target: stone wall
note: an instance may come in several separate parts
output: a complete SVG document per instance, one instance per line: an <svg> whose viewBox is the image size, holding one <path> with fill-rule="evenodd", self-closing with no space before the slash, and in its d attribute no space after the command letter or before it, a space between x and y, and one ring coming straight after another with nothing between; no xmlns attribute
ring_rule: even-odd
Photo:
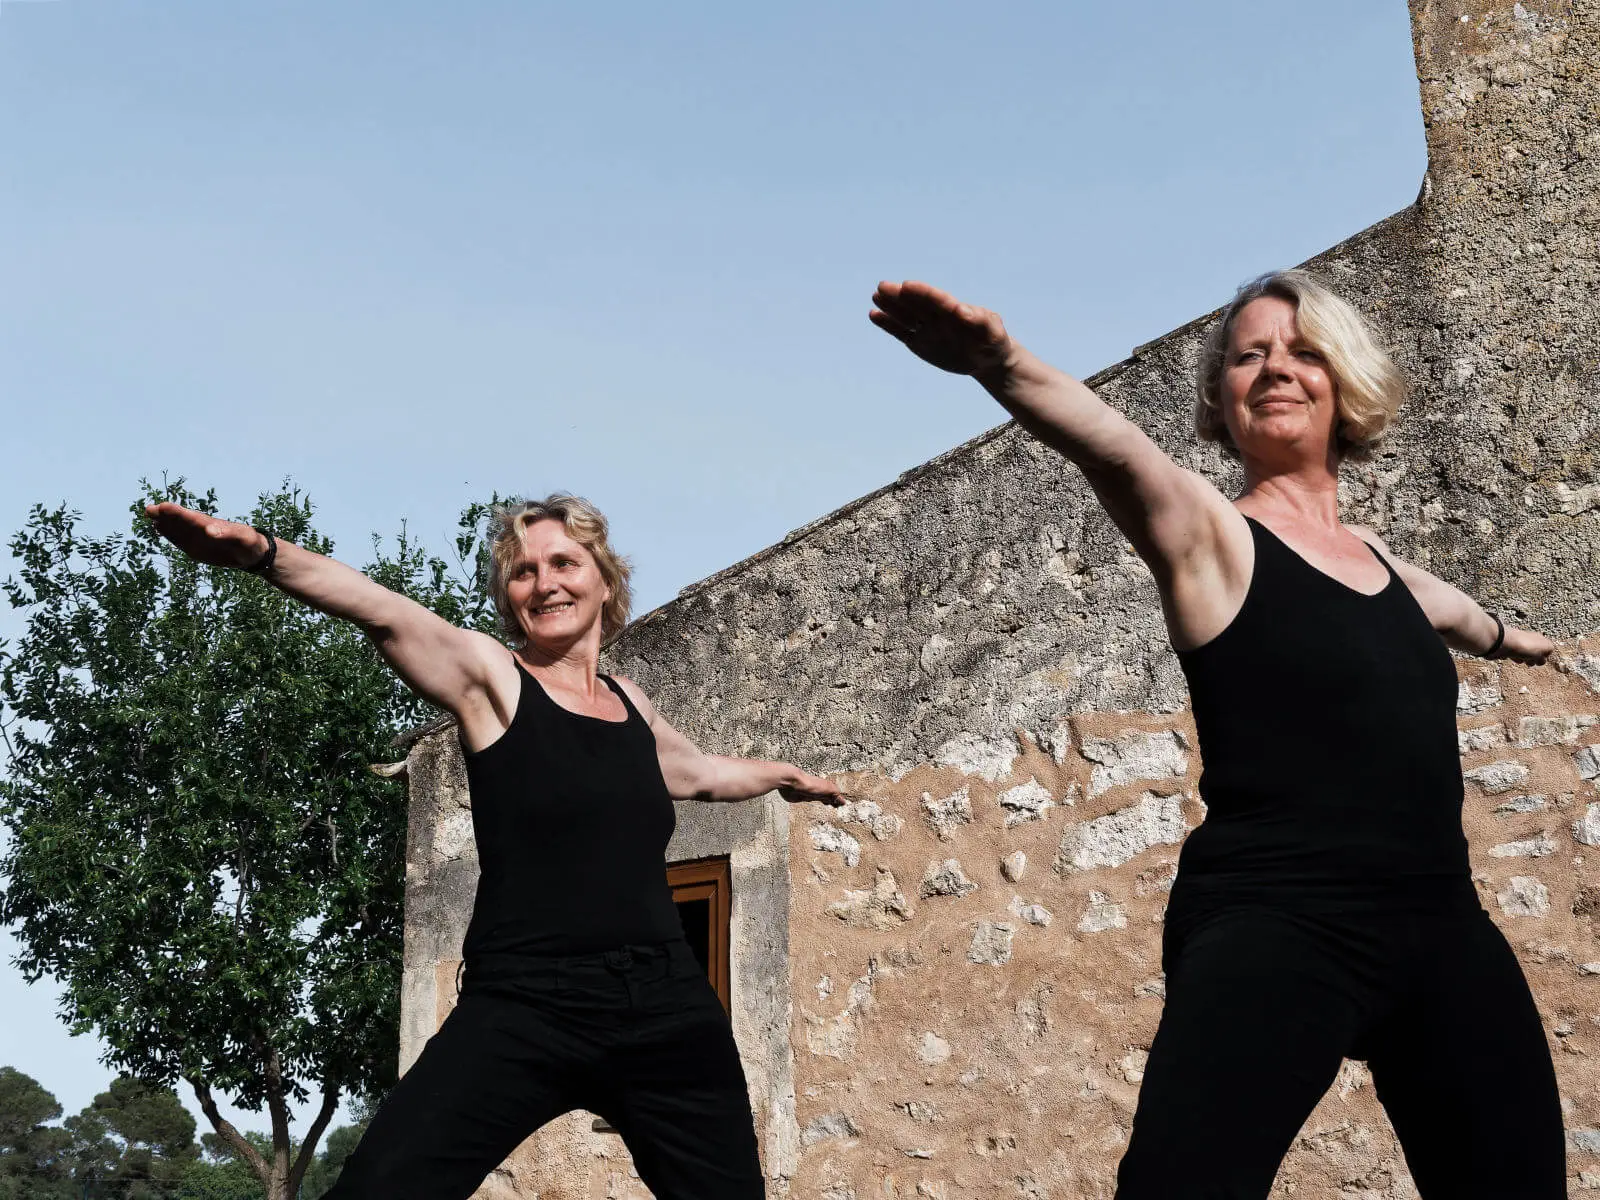
<svg viewBox="0 0 1600 1200"><path fill-rule="evenodd" d="M850 1200L924 1196L1108 1197L1160 1002L1160 916L1181 836L1200 816L1193 794L1199 766L1181 673L1165 642L1151 579L1071 468L1008 424L958 448L687 592L634 626L611 655L689 735L719 752L795 758L813 769L850 773L859 801L835 818L820 809L787 814L787 886L767 911L787 910L789 1074L769 1070L771 1039L747 1044L772 1194ZM1467 817L1480 893L1517 948L1547 1024L1571 1129L1573 1187L1600 1184L1600 1074L1594 1021L1600 880L1587 861L1600 834L1600 726L1600 379L1599 0L1459 7L1413 0L1411 10L1431 168L1418 202L1308 264L1374 319L1414 388L1394 435L1369 461L1347 465L1342 491L1348 518L1377 527L1396 551L1563 644L1559 664L1535 669L1461 661ZM1351 1063L1299 1138L1278 1182L1282 1195L1384 1199L1415 1195L1363 1070ZM1202 319L1143 347L1090 382L1176 457L1229 489L1239 482L1232 462L1193 441L1188 413ZM571 1169L505 1183L513 1195L639 1196L615 1142L563 1125L539 1152ZM435 1015L422 994L448 957L450 866L441 860L418 873L408 925L408 1037ZM749 823L777 830L781 809L771 800L716 813L729 822L745 807L768 814ZM748 1036L777 1010L736 983L736 1004L767 1005ZM413 821L449 822L419 796Z"/></svg>

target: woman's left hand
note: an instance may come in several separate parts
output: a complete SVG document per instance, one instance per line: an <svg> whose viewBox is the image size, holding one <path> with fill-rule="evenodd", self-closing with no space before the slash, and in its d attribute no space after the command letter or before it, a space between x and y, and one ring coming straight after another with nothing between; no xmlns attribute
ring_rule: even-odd
<svg viewBox="0 0 1600 1200"><path fill-rule="evenodd" d="M1540 665L1546 662L1556 646L1550 639L1539 633L1507 626L1502 647L1496 658L1508 658L1521 663L1532 665Z"/></svg>
<svg viewBox="0 0 1600 1200"><path fill-rule="evenodd" d="M790 803L819 802L835 807L840 807L846 803L845 796L837 784L825 777L815 776L796 769L795 777L778 789L781 796Z"/></svg>

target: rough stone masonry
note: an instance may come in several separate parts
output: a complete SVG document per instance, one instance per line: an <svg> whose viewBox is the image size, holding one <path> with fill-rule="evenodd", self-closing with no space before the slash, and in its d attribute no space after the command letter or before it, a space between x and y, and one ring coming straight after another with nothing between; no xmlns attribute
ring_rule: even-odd
<svg viewBox="0 0 1600 1200"><path fill-rule="evenodd" d="M1008 424L969 442L686 592L636 624L610 654L690 736L731 754L799 755L812 767L850 774L858 800L844 811L683 805L672 858L727 852L734 868L735 1030L747 1063L771 1194L831 1200L976 1196L1109 1199L1162 998L1158 940L1181 838L1203 817L1194 789L1201 765L1180 672L1165 644L1151 579L1069 466ZM1414 389L1393 437L1368 461L1345 468L1347 518L1375 526L1395 549L1516 620L1561 640L1558 662L1542 669L1460 660L1460 742L1468 782L1465 819L1480 894L1520 954L1546 1022L1567 1112L1573 1194L1600 1188L1600 398L1600 0L1470 4L1411 0L1411 16L1430 167L1416 203L1307 264L1375 320ZM403 1061L408 1062L448 1009L475 869L458 756L449 732L422 739L413 750ZM1273 1195L1384 1200L1416 1195L1364 1068L1350 1062L1287 1156ZM1238 482L1230 460L1194 442L1188 418L1193 367L1208 316L1146 345L1090 382L1177 458L1229 488ZM643 1197L619 1142L575 1115L530 1140L484 1188L483 1196Z"/></svg>

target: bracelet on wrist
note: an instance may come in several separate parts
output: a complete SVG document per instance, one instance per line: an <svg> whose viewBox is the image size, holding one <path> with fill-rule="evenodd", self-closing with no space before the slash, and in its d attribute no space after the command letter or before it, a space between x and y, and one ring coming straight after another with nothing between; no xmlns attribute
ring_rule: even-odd
<svg viewBox="0 0 1600 1200"><path fill-rule="evenodd" d="M267 548L258 560L242 568L247 572L259 575L265 575L271 568L275 561L277 550L277 542L273 535L268 531L258 529L257 532L261 533L267 540Z"/></svg>
<svg viewBox="0 0 1600 1200"><path fill-rule="evenodd" d="M1504 623L1498 615L1490 613L1491 618L1496 623L1497 633L1492 645L1483 653L1483 658L1494 659L1503 648L1506 630Z"/></svg>

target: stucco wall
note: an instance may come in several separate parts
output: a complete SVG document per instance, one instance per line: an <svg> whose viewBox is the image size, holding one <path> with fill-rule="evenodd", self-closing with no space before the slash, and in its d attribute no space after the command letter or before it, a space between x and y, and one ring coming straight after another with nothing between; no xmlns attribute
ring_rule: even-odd
<svg viewBox="0 0 1600 1200"><path fill-rule="evenodd" d="M899 1196L1107 1197L1160 1002L1159 921L1178 837L1200 817L1192 796L1198 765L1181 676L1164 640L1151 579L1069 466L1004 425L694 588L636 624L611 655L687 733L722 752L794 757L815 769L850 772L863 801L841 817L794 812L788 830L794 1117L786 1136L776 1102L764 1116L773 1193L847 1200ZM1572 1187L1600 1184L1600 1072L1593 1067L1599 885L1588 864L1595 827L1600 630L1600 200L1597 0L1461 7L1411 4L1431 171L1417 203L1309 264L1375 320L1414 388L1395 434L1371 460L1345 469L1347 517L1379 528L1393 548L1517 620L1563 640L1561 664L1538 669L1462 662L1468 771L1467 821L1481 893L1519 951L1547 1023L1572 1132ZM1285 1195L1382 1199L1414 1195L1362 1070L1350 1066L1292 1151L1278 1185ZM1187 411L1202 320L1154 341L1090 382L1177 458L1232 488L1234 465L1192 439ZM418 885L416 919L447 931L415 938L419 956L448 942L445 889ZM540 1195L634 1195L638 1187L610 1165ZM1001 874L1001 860L1020 849L1028 863L1013 882ZM406 986L421 993L429 974L420 956Z"/></svg>

